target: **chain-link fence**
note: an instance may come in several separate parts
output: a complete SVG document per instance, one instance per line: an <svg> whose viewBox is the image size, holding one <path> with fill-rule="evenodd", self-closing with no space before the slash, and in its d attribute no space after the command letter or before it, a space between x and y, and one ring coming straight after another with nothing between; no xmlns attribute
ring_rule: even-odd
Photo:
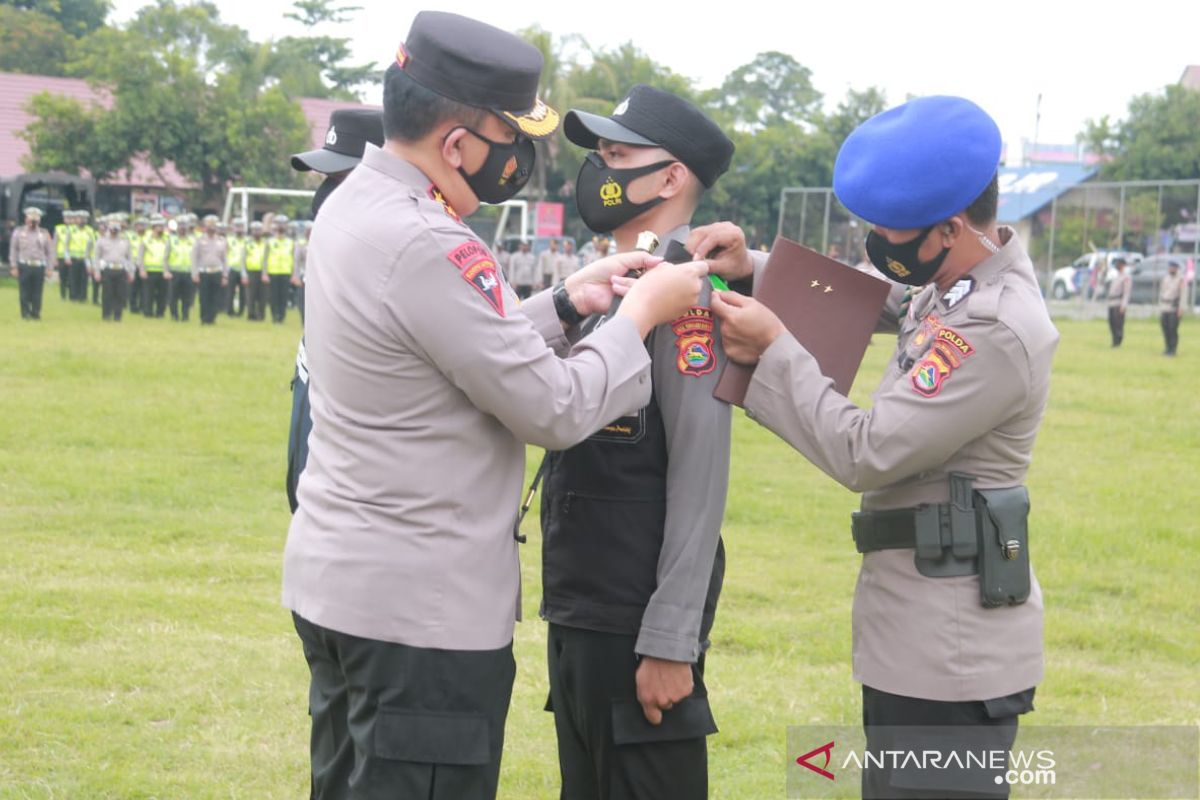
<svg viewBox="0 0 1200 800"><path fill-rule="evenodd" d="M1111 259L1122 253L1130 263L1135 286L1133 303L1154 303L1158 297L1158 282L1173 262L1190 282L1192 303L1197 300L1194 288L1196 266L1200 265L1200 180L1178 181L1089 182L1067 186L1039 186L1040 190L1050 190L1054 198L1037 208L1022 208L1020 196L1002 195L1001 219L1016 229L1032 259L1046 295L1054 300L1101 301L1112 272ZM847 210L829 188L789 188L782 190L778 234L852 265L866 260L864 242L870 226Z"/></svg>

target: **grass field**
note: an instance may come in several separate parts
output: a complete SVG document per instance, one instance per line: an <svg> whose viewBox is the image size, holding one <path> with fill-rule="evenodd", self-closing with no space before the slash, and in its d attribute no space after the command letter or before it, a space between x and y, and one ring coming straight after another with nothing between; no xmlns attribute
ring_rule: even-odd
<svg viewBox="0 0 1200 800"><path fill-rule="evenodd" d="M279 605L281 554L289 519L282 487L292 362L300 330L298 316L282 327L221 318L214 329L139 318L102 325L98 308L61 303L50 285L41 323L21 322L14 284L0 286L0 798L299 798L307 795L306 667L288 615ZM1166 360L1156 323L1131 320L1124 348L1112 352L1103 322L1063 322L1051 402L1031 470L1033 551L1047 606L1047 673L1031 723L1128 724L1200 722L1200 524L1200 331L1191 317L1183 322L1181 356ZM857 500L739 412L735 424L732 492L725 527L729 566L707 674L720 733L710 740L713 798L783 798L786 726L854 722L859 719L858 686L851 680L849 610L858 560L848 535L848 517ZM526 621L517 627L518 678L509 719L501 798L558 797L552 719L545 711L544 624L535 618L539 592L537 536L523 549ZM888 337L877 337L854 395L864 402L890 351Z"/></svg>

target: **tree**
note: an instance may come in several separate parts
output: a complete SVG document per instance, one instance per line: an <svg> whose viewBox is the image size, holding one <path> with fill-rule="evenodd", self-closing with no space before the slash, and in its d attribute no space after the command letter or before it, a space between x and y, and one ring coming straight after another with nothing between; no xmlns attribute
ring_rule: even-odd
<svg viewBox="0 0 1200 800"><path fill-rule="evenodd" d="M221 23L215 5L205 2L180 6L169 0L144 8L125 29L105 27L84 38L69 69L86 76L107 100L100 106L86 106L76 101L44 95L35 98L29 107L35 118L24 134L31 146L31 169L86 170L102 180L125 168L136 153L157 169L172 161L181 174L199 184L206 200L217 200L230 182L294 186L298 181L285 155L308 146L308 124L294 99L261 66L270 60L270 50L251 43L243 30Z"/></svg>
<svg viewBox="0 0 1200 800"><path fill-rule="evenodd" d="M67 36L77 38L87 34L103 26L112 5L108 0L0 0L0 7L4 6L39 13L57 22Z"/></svg>
<svg viewBox="0 0 1200 800"><path fill-rule="evenodd" d="M64 74L68 37L56 20L38 11L18 9L7 3L0 5L0 71L58 76Z"/></svg>
<svg viewBox="0 0 1200 800"><path fill-rule="evenodd" d="M376 64L352 65L346 64L351 55L350 38L311 35L303 37L285 37L276 43L277 56L283 69L279 70L279 77L284 79L288 75L314 73L317 80L317 90L313 91L311 86L304 96L333 97L344 99L357 99L356 88L364 84L380 82L380 75ZM295 0L292 12L285 13L284 17L295 21L310 31L323 24L342 24L352 20L354 12L361 10L360 6L334 6L330 0Z"/></svg>
<svg viewBox="0 0 1200 800"><path fill-rule="evenodd" d="M818 114L822 97L812 84L810 70L800 64L792 56L776 51L759 53L751 62L734 70L717 90L710 92L707 98L719 115L737 127L748 130L759 130L781 123L799 124L809 121Z"/></svg>
<svg viewBox="0 0 1200 800"><path fill-rule="evenodd" d="M1112 180L1184 180L1200 178L1200 92L1177 85L1170 85L1162 93L1147 93L1134 98L1129 102L1127 119L1114 123L1106 116L1095 121L1089 120L1079 138L1095 152L1112 157L1102 170L1103 177Z"/></svg>

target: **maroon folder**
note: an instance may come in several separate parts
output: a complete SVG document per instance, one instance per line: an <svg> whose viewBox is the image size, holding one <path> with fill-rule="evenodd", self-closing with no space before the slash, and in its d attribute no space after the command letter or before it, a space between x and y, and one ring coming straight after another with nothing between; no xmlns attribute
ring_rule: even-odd
<svg viewBox="0 0 1200 800"><path fill-rule="evenodd" d="M754 297L777 314L785 326L817 361L822 373L833 380L838 393L848 394L889 294L891 283L824 256L793 241L777 237L766 265L754 288ZM714 391L715 398L743 407L754 368L728 362Z"/></svg>

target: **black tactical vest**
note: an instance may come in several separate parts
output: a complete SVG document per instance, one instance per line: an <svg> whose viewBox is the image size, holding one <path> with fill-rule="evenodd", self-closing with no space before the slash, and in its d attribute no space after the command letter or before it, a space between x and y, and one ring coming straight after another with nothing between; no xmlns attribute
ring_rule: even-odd
<svg viewBox="0 0 1200 800"><path fill-rule="evenodd" d="M657 587L657 571L665 524L667 455L665 429L655 393L647 406L633 415L617 419L591 437L568 450L548 452L541 507L543 586L542 617L558 625L605 632L637 635L646 606ZM711 628L724 571L724 543L719 543L704 611L700 639L704 642Z"/></svg>

